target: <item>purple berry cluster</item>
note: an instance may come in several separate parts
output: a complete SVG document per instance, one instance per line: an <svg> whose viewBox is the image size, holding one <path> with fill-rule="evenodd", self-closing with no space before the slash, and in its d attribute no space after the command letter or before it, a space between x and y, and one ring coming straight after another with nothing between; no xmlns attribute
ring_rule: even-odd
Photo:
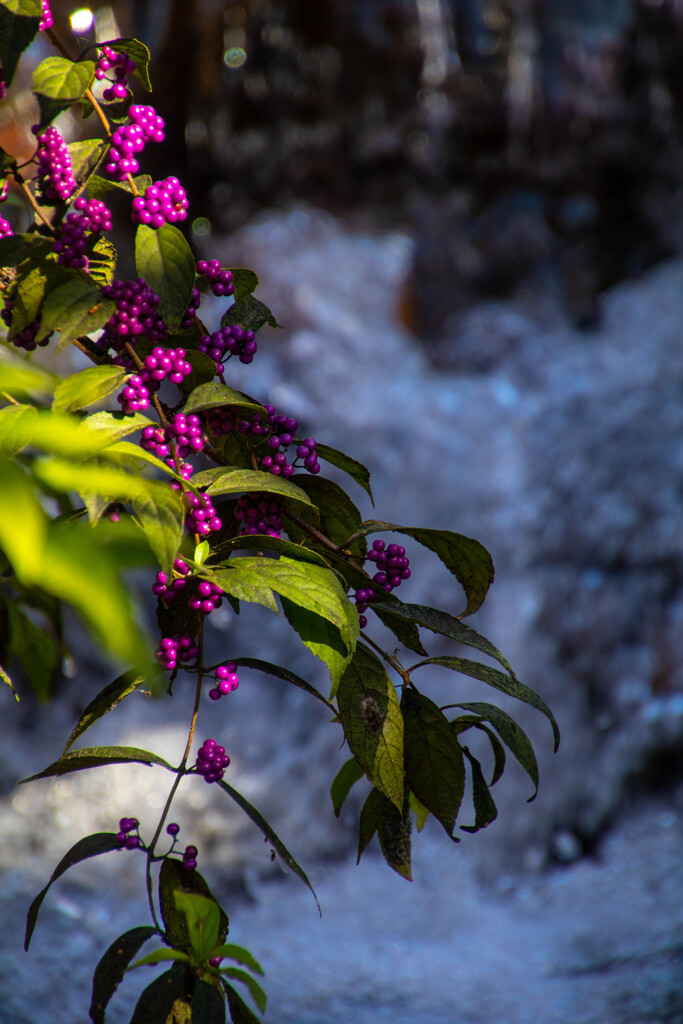
<svg viewBox="0 0 683 1024"><path fill-rule="evenodd" d="M186 578L190 571L189 567L181 558L176 558L173 563L173 569L180 575L170 582L165 572L161 571L156 574L156 579L155 583L152 587L152 592L163 600L166 604L170 604L175 599L177 595L185 590L188 582Z"/></svg>
<svg viewBox="0 0 683 1024"><path fill-rule="evenodd" d="M225 592L215 584L202 579L198 586L196 595L190 597L188 604L191 609L198 612L204 616L208 615L215 609L222 605L222 597Z"/></svg>
<svg viewBox="0 0 683 1024"><path fill-rule="evenodd" d="M139 165L135 155L142 152L147 142L161 142L164 138L164 122L151 106L131 105L128 110L130 124L117 128L112 135L111 145L103 169L117 181L123 181L128 174L136 174L139 169Z"/></svg>
<svg viewBox="0 0 683 1024"><path fill-rule="evenodd" d="M125 99L127 95L127 77L135 71L136 63L128 54L119 53L107 45L103 45L101 49L102 55L95 65L95 78L100 81L107 79L111 84L104 90L102 95L105 102L108 102ZM114 82L107 78L107 72L113 70L114 74Z"/></svg>
<svg viewBox="0 0 683 1024"><path fill-rule="evenodd" d="M207 354L217 363L217 373L222 374L224 360L236 355L243 364L251 363L257 350L257 344L254 332L239 325L229 325L218 330L209 335L203 335L198 342L198 350Z"/></svg>
<svg viewBox="0 0 683 1024"><path fill-rule="evenodd" d="M116 839L121 849L136 849L141 847L142 843L138 835L139 821L135 818L121 818L119 822L119 831L116 835Z"/></svg>
<svg viewBox="0 0 683 1024"><path fill-rule="evenodd" d="M178 412L173 418L166 431L168 437L174 441L177 454L183 459L194 454L199 454L205 447L206 439L203 433L200 417L194 414L186 415Z"/></svg>
<svg viewBox="0 0 683 1024"><path fill-rule="evenodd" d="M217 515L209 497L204 494L200 497L187 491L183 496L187 510L185 524L189 532L204 537L221 529L222 521Z"/></svg>
<svg viewBox="0 0 683 1024"><path fill-rule="evenodd" d="M200 306L201 300L201 294L198 288L193 286L191 296L186 310L179 326L181 330L186 329L192 326L195 319L196 313Z"/></svg>
<svg viewBox="0 0 683 1024"><path fill-rule="evenodd" d="M184 189L176 177L171 176L146 187L144 194L133 199L131 216L133 223L148 225L157 230L166 223L173 223L187 219L188 200Z"/></svg>
<svg viewBox="0 0 683 1024"><path fill-rule="evenodd" d="M230 763L230 758L226 753L224 747L217 744L214 739L210 738L204 741L197 754L196 765L196 770L198 774L202 775L206 783L215 783L223 778L224 770Z"/></svg>
<svg viewBox="0 0 683 1024"><path fill-rule="evenodd" d="M36 156L38 165L38 169L36 177L37 193L45 202L67 201L76 189L71 158L66 144L59 133L54 127L50 126L39 136L39 145Z"/></svg>
<svg viewBox="0 0 683 1024"><path fill-rule="evenodd" d="M183 867L189 871L195 870L197 866L197 861L196 859L198 851L196 847L192 845L188 845L185 849L183 856Z"/></svg>
<svg viewBox="0 0 683 1024"><path fill-rule="evenodd" d="M150 392L142 378L138 374L134 374L129 377L126 385L117 397L117 401L121 406L122 411L126 414L133 414L137 412L142 412L149 408L149 396Z"/></svg>
<svg viewBox="0 0 683 1024"><path fill-rule="evenodd" d="M237 667L235 663L230 662L217 667L215 675L216 679L216 686L209 691L209 697L214 701L218 700L223 696L237 689L239 685L239 681L237 673Z"/></svg>
<svg viewBox="0 0 683 1024"><path fill-rule="evenodd" d="M14 234L11 224L5 219L0 217L0 238L8 237Z"/></svg>
<svg viewBox="0 0 683 1024"><path fill-rule="evenodd" d="M211 290L214 295L219 297L232 295L234 292L233 273L229 270L223 270L219 260L211 260L209 261L201 260L196 262L196 270L199 275L205 277L209 281Z"/></svg>
<svg viewBox="0 0 683 1024"><path fill-rule="evenodd" d="M404 581L411 577L409 560L406 556L404 546L392 543L387 546L383 540L375 540L371 549L367 555L367 559L375 563L379 570L372 578L384 592L390 593ZM365 628L367 620L364 614L369 604L375 598L375 591L371 588L361 588L355 591L355 601L359 615L360 628Z"/></svg>
<svg viewBox="0 0 683 1024"><path fill-rule="evenodd" d="M271 495L257 492L243 496L238 499L235 517L240 523L240 535L264 535L274 537L281 537L282 517L285 510L283 504Z"/></svg>
<svg viewBox="0 0 683 1024"><path fill-rule="evenodd" d="M103 202L94 199L89 201L82 197L78 197L73 205L78 212L69 212L61 226L61 238L53 242L53 252L58 254L58 263L65 266L77 268L84 268L88 266L88 261L85 255L86 245L86 233L102 233L112 229L111 213Z"/></svg>
<svg viewBox="0 0 683 1024"><path fill-rule="evenodd" d="M50 8L50 0L41 0L42 18L39 27L39 31L46 31L53 27L53 19Z"/></svg>
<svg viewBox="0 0 683 1024"><path fill-rule="evenodd" d="M174 670L177 666L178 661L183 662L192 662L198 657L199 651L195 641L187 634L172 638L162 638L156 651L155 656L165 670L170 671Z"/></svg>
<svg viewBox="0 0 683 1024"><path fill-rule="evenodd" d="M272 405L266 404L264 408L268 414L268 424L270 432L267 442L267 447L275 454L269 454L262 458L260 466L274 475L291 476L295 468L296 459L301 458L306 469L313 474L320 473L320 468L316 453L316 441L312 438L305 438L302 444L297 447L295 463L288 464L285 453L294 441L294 435L298 427L298 423L296 419L277 413Z"/></svg>
<svg viewBox="0 0 683 1024"><path fill-rule="evenodd" d="M28 352L34 351L37 345L43 347L47 345L49 340L49 336L44 338L38 342L35 340L40 328L40 319L37 318L11 338L12 344L17 347L23 349ZM0 315L7 328L11 328L12 314L14 303L12 299L8 297L4 301L3 309Z"/></svg>
<svg viewBox="0 0 683 1024"><path fill-rule="evenodd" d="M167 333L165 325L157 312L159 298L142 278L130 281L115 280L101 291L105 299L114 299L117 309L105 326L105 332L100 341L100 345L120 351L127 340L134 344L136 339L143 334L153 341L160 341ZM132 367L125 358L122 363L132 370Z"/></svg>
<svg viewBox="0 0 683 1024"><path fill-rule="evenodd" d="M237 417L233 409L227 406L221 406L201 412L202 421L206 430L210 432L216 438L229 434L237 424Z"/></svg>

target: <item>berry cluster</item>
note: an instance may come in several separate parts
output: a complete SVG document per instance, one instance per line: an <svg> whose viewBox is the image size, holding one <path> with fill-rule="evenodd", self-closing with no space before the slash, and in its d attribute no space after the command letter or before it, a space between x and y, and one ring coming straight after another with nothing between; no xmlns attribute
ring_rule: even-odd
<svg viewBox="0 0 683 1024"><path fill-rule="evenodd" d="M197 590L197 594L189 599L188 604L191 609L198 612L204 616L208 615L216 608L222 606L222 598L224 591L214 583L203 580L199 583Z"/></svg>
<svg viewBox="0 0 683 1024"><path fill-rule="evenodd" d="M264 535L279 538L282 527L282 516L285 510L283 504L271 495L257 492L243 496L238 499L235 517L240 523L240 535Z"/></svg>
<svg viewBox="0 0 683 1024"><path fill-rule="evenodd" d="M116 303L116 310L105 326L105 331L100 341L100 345L120 351L127 340L134 344L137 337L144 334L152 341L159 341L168 333L164 323L157 313L159 298L147 284L143 277L128 282L116 280L110 285L104 287L102 291L104 299L113 299ZM125 359L121 362L131 368L130 362Z"/></svg>
<svg viewBox="0 0 683 1024"><path fill-rule="evenodd" d="M42 18L39 27L39 31L46 31L53 27L53 19L50 8L50 0L41 0Z"/></svg>
<svg viewBox="0 0 683 1024"><path fill-rule="evenodd" d="M166 431L168 437L174 440L177 454L181 458L185 458L193 454L197 454L204 450L206 440L202 428L200 417L194 414L186 415L178 412L173 418Z"/></svg>
<svg viewBox="0 0 683 1024"><path fill-rule="evenodd" d="M176 177L171 176L146 187L144 195L133 198L131 216L133 223L148 225L156 230L167 222L175 223L186 219L188 207L188 200L184 189Z"/></svg>
<svg viewBox="0 0 683 1024"><path fill-rule="evenodd" d="M176 558L173 563L173 570L181 575L170 583L165 572L161 571L156 574L156 579L155 583L152 587L152 592L163 600L166 604L170 604L178 594L185 590L187 583L186 577L190 571L186 563L181 558Z"/></svg>
<svg viewBox="0 0 683 1024"><path fill-rule="evenodd" d="M234 292L233 273L229 270L223 270L219 260L211 260L209 261L201 260L196 262L196 270L199 275L205 277L209 281L211 290L214 295L219 297L232 295Z"/></svg>
<svg viewBox="0 0 683 1024"><path fill-rule="evenodd" d="M6 220L0 217L0 238L8 237L14 234L10 223Z"/></svg>
<svg viewBox="0 0 683 1024"><path fill-rule="evenodd" d="M128 174L136 174L140 167L134 155L142 152L147 142L161 142L164 138L164 122L151 106L131 105L128 110L130 124L117 128L112 135L111 144L104 166L105 171L118 181L123 181Z"/></svg>
<svg viewBox="0 0 683 1024"><path fill-rule="evenodd" d="M288 464L284 453L294 441L294 435L298 427L298 423L296 419L277 413L272 405L266 404L264 408L268 414L268 423L270 434L267 443L267 447L276 454L264 456L261 461L262 468L267 470L274 475L291 476L294 471L295 463ZM302 444L296 448L296 458L301 458L306 469L313 474L320 473L320 468L315 450L317 442L312 438L305 438Z"/></svg>
<svg viewBox="0 0 683 1024"><path fill-rule="evenodd" d="M66 144L56 129L50 125L41 135L36 156L38 165L36 180L36 191L43 201L52 202L68 200L76 188L71 158Z"/></svg>
<svg viewBox="0 0 683 1024"><path fill-rule="evenodd" d="M186 310L179 326L181 330L186 329L192 326L196 315L196 312L199 308L201 301L201 294L198 288L193 286L191 296Z"/></svg>
<svg viewBox="0 0 683 1024"><path fill-rule="evenodd" d="M223 327L209 335L203 335L198 342L198 350L207 354L217 363L217 373L222 374L223 369L222 364L224 359L236 355L243 364L248 364L252 362L257 349L257 345L254 332L237 324Z"/></svg>
<svg viewBox="0 0 683 1024"><path fill-rule="evenodd" d="M139 825L138 819L133 818L121 818L119 822L119 832L115 835L120 848L131 849L136 849L141 847L142 843L137 832ZM137 834L131 836L132 831Z"/></svg>
<svg viewBox="0 0 683 1024"><path fill-rule="evenodd" d="M205 410L200 413L205 429L211 432L216 439L230 433L236 425L237 421L237 417L232 409L228 406L220 406L209 410Z"/></svg>
<svg viewBox="0 0 683 1024"><path fill-rule="evenodd" d="M204 537L221 529L222 523L221 519L217 517L210 498L204 493L201 498L192 493L188 492L183 495L187 510L185 524L189 532Z"/></svg>
<svg viewBox="0 0 683 1024"><path fill-rule="evenodd" d="M214 783L223 778L224 770L230 763L230 758L226 753L224 747L217 744L214 739L209 738L204 741L197 754L196 767L197 773L203 776L206 783Z"/></svg>
<svg viewBox="0 0 683 1024"><path fill-rule="evenodd" d="M134 374L129 377L126 385L116 398L121 407L122 411L126 414L132 414L138 412L142 412L149 407L149 390L142 379L138 374Z"/></svg>
<svg viewBox="0 0 683 1024"><path fill-rule="evenodd" d="M188 845L185 849L183 856L183 866L187 871L195 870L197 865L196 859L198 851L196 847L192 845Z"/></svg>
<svg viewBox="0 0 683 1024"><path fill-rule="evenodd" d="M387 548L383 540L375 540L371 549L367 555L367 559L376 563L379 570L372 578L386 592L390 593L394 588L398 587L403 580L410 578L409 560L406 556L404 547L394 543L390 543Z"/></svg>
<svg viewBox="0 0 683 1024"><path fill-rule="evenodd" d="M101 233L112 229L111 213L103 202L94 199L89 201L82 197L78 197L73 205L78 212L69 212L61 226L61 238L53 242L53 252L58 254L58 263L65 266L77 268L87 268L88 261L85 255L86 245L86 232Z"/></svg>
<svg viewBox="0 0 683 1024"><path fill-rule="evenodd" d="M223 665L218 666L215 673L216 681L216 686L209 691L209 697L214 701L238 688L239 682L237 671L237 667L235 663L230 662Z"/></svg>
<svg viewBox="0 0 683 1024"><path fill-rule="evenodd" d="M168 671L174 670L177 666L178 661L185 662L190 662L197 658L199 651L195 641L188 634L173 638L162 638L154 656L161 662L164 669Z"/></svg>
<svg viewBox="0 0 683 1024"><path fill-rule="evenodd" d="M136 63L128 54L119 53L107 45L102 45L102 55L96 64L95 73L95 78L100 81L105 80L107 72L113 69L115 78L111 85L104 90L102 95L105 102L125 99L127 95L127 76L133 73L136 68Z"/></svg>
<svg viewBox="0 0 683 1024"><path fill-rule="evenodd" d="M40 319L37 318L11 338L12 344L28 352L34 351L37 345L43 347L47 345L49 340L49 335L36 343L36 336L40 328ZM12 320L12 311L14 307L14 303L12 299L8 297L4 300L3 308L0 315L6 326L10 329Z"/></svg>

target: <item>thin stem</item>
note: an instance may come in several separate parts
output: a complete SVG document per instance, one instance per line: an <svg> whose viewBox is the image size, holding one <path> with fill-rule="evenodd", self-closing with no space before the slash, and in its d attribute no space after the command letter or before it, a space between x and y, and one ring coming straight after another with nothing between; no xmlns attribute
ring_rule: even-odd
<svg viewBox="0 0 683 1024"><path fill-rule="evenodd" d="M361 631L361 636L365 642L369 644L402 678L405 685L412 685L409 673L405 670L397 659L388 654L382 649L365 633Z"/></svg>
<svg viewBox="0 0 683 1024"><path fill-rule="evenodd" d="M22 175L16 170L14 174L15 179L25 194L30 204L37 216L53 235L56 233L55 229L40 207Z"/></svg>

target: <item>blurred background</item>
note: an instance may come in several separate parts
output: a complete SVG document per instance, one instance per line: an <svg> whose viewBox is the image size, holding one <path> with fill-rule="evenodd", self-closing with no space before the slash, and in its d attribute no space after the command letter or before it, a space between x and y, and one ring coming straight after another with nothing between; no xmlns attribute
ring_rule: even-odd
<svg viewBox="0 0 683 1024"><path fill-rule="evenodd" d="M352 864L360 793L335 821L328 786L344 757L338 730L301 692L245 674L220 726L236 784L263 812L310 875L323 905L322 923L308 894L278 872L258 834L214 794L189 785L180 792L181 837L200 846L200 866L232 911L231 934L263 960L272 1004L266 1019L286 1024L509 1022L592 1024L680 1024L683 1020L683 408L683 4L678 0L317 0L140 0L84 7L52 0L56 32L65 40L137 36L152 49L152 103L167 123L166 144L146 149L141 172L178 175L191 201L186 233L202 256L257 270L262 297L285 330L262 329L255 363L230 369L229 380L299 419L306 432L361 459L372 470L377 512L352 491L364 515L455 530L479 538L493 554L497 582L472 624L503 650L521 677L553 707L564 737L555 757L546 723L533 710L506 705L532 737L541 764L541 793L530 805L528 779L511 764L496 789L499 819L455 848L429 824L415 842L412 886L394 876L371 848L358 869ZM45 903L29 957L20 950L25 907L63 853L86 830L111 829L122 814L152 822L165 797L165 780L142 766L16 788L16 780L53 759L106 669L73 622L73 651L50 707L0 692L0 845L4 1021L84 1020L94 959L123 929L146 920L135 858L82 865L59 881ZM209 636L217 656L255 655L288 665L325 690L325 672L263 611L251 608L239 618L212 616ZM177 757L187 708L179 690L175 700L153 703L136 694L92 732L92 742L135 743ZM49 46L37 41L0 110L0 145L17 156L32 154L30 72ZM414 548L405 599L460 611L461 597L430 555ZM424 690L438 702L491 698L478 683L435 674ZM72 953L78 1010L63 986L64 948ZM66 116L59 126L72 139L90 127ZM227 699L205 724L214 736ZM113 1002L111 1021L129 1019Z"/></svg>

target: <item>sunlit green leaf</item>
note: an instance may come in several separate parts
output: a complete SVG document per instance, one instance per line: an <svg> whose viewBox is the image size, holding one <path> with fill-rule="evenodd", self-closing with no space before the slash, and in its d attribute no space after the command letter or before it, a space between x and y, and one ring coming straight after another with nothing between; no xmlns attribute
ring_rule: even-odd
<svg viewBox="0 0 683 1024"><path fill-rule="evenodd" d="M192 947L186 914L177 907L175 895L177 893L203 897L213 902L219 908L219 927L214 944L224 942L228 931L229 920L227 916L217 903L203 876L196 870L187 870L179 860L167 857L162 864L159 876L159 900L168 941L175 947L189 951Z"/></svg>
<svg viewBox="0 0 683 1024"><path fill-rule="evenodd" d="M84 408L110 394L122 385L128 371L119 367L103 365L91 367L69 376L60 383L55 390L52 405L52 409L57 412L69 412ZM1 363L0 365L0 380L1 378Z"/></svg>
<svg viewBox="0 0 683 1024"><path fill-rule="evenodd" d="M195 388L189 396L183 410L186 415L202 410L226 406L234 407L256 411L263 411L259 404L244 394L218 381L211 381Z"/></svg>
<svg viewBox="0 0 683 1024"><path fill-rule="evenodd" d="M220 928L220 908L215 901L197 893L188 893L174 889L173 896L176 909L185 915L191 947L197 961L202 962L207 960L217 942Z"/></svg>
<svg viewBox="0 0 683 1024"><path fill-rule="evenodd" d="M82 98L94 79L95 64L91 61L74 62L61 56L51 56L45 58L34 71L32 79L32 88L38 100L41 114L39 127L44 128L61 112Z"/></svg>

